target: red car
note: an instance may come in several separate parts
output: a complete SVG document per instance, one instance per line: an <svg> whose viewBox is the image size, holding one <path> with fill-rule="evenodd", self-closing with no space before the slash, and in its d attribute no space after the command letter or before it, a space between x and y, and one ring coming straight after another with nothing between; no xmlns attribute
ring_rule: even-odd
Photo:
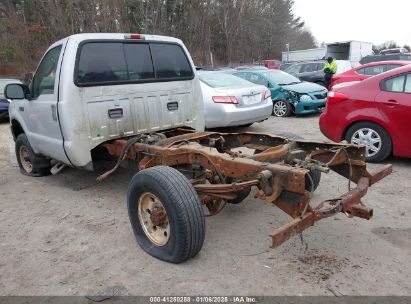
<svg viewBox="0 0 411 304"><path fill-rule="evenodd" d="M267 67L269 69L280 69L280 67L282 63L280 60L274 59L270 59L268 60L261 60L257 62L260 65Z"/></svg>
<svg viewBox="0 0 411 304"><path fill-rule="evenodd" d="M334 75L331 84L331 89L335 85L340 83L356 81L361 81L373 76L377 75L395 68L406 65L411 63L410 61L385 61L381 62L374 62L362 65L358 67L349 70L343 73L336 75Z"/></svg>
<svg viewBox="0 0 411 304"><path fill-rule="evenodd" d="M346 86L341 86L333 89L329 94L325 110L320 117L320 128L324 135L336 142L344 140L354 144L361 144L366 146L366 159L371 162L378 162L384 160L391 154L401 157L411 157L411 64L383 73L360 82L355 82Z"/></svg>

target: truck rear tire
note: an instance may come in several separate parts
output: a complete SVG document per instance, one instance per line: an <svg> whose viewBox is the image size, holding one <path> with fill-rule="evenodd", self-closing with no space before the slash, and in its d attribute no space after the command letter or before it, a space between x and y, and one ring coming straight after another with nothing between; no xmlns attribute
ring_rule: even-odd
<svg viewBox="0 0 411 304"><path fill-rule="evenodd" d="M158 166L138 172L132 179L128 189L128 211L131 224L137 241L144 251L161 260L173 263L181 263L197 255L201 249L205 238L205 220L203 210L197 194L190 182L183 174L171 167Z"/></svg>
<svg viewBox="0 0 411 304"><path fill-rule="evenodd" d="M23 133L18 136L15 142L15 151L17 160L20 170L22 174L34 177L38 177L50 175L50 161L41 155L35 154L28 140L26 135Z"/></svg>

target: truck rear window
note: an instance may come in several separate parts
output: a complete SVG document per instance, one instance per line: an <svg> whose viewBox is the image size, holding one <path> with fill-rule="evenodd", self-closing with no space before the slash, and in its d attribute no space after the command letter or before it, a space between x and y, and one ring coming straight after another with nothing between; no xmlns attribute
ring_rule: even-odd
<svg viewBox="0 0 411 304"><path fill-rule="evenodd" d="M158 43L98 42L86 42L79 48L75 79L75 83L80 86L114 85L117 84L147 82L168 81L189 79L193 79L193 71L186 55L182 48L178 44Z"/></svg>

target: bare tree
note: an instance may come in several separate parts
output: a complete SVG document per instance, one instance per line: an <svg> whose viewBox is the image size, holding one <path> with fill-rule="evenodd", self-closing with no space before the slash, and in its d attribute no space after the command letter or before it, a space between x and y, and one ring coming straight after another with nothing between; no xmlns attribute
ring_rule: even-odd
<svg viewBox="0 0 411 304"><path fill-rule="evenodd" d="M315 43L313 36L304 29L304 23L292 14L293 0L87 0L0 0L0 62L2 66L14 71L23 72L32 70L45 50L53 42L71 34L89 32L125 32L161 34L178 37L184 41L192 54L197 65L211 65L211 53L217 63L224 64L247 62L264 58L274 58L280 56L285 44L289 43L298 48L313 47ZM5 73L4 68L0 73Z"/></svg>

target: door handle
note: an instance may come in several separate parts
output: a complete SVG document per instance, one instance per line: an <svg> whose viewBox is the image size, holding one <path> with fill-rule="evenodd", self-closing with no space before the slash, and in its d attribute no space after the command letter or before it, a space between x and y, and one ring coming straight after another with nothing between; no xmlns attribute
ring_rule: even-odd
<svg viewBox="0 0 411 304"><path fill-rule="evenodd" d="M123 109L121 108L113 108L115 109L110 109L108 110L108 114L109 118L114 119L122 118L123 116Z"/></svg>
<svg viewBox="0 0 411 304"><path fill-rule="evenodd" d="M170 111L174 111L178 110L178 106L179 106L178 102L168 102L167 105L167 109Z"/></svg>
<svg viewBox="0 0 411 304"><path fill-rule="evenodd" d="M55 105L51 105L51 109L52 115L53 120L56 121L58 120L57 110L57 106Z"/></svg>
<svg viewBox="0 0 411 304"><path fill-rule="evenodd" d="M385 104L389 106L393 107L398 105L398 101L393 99L389 99L391 100L385 101L382 103Z"/></svg>

